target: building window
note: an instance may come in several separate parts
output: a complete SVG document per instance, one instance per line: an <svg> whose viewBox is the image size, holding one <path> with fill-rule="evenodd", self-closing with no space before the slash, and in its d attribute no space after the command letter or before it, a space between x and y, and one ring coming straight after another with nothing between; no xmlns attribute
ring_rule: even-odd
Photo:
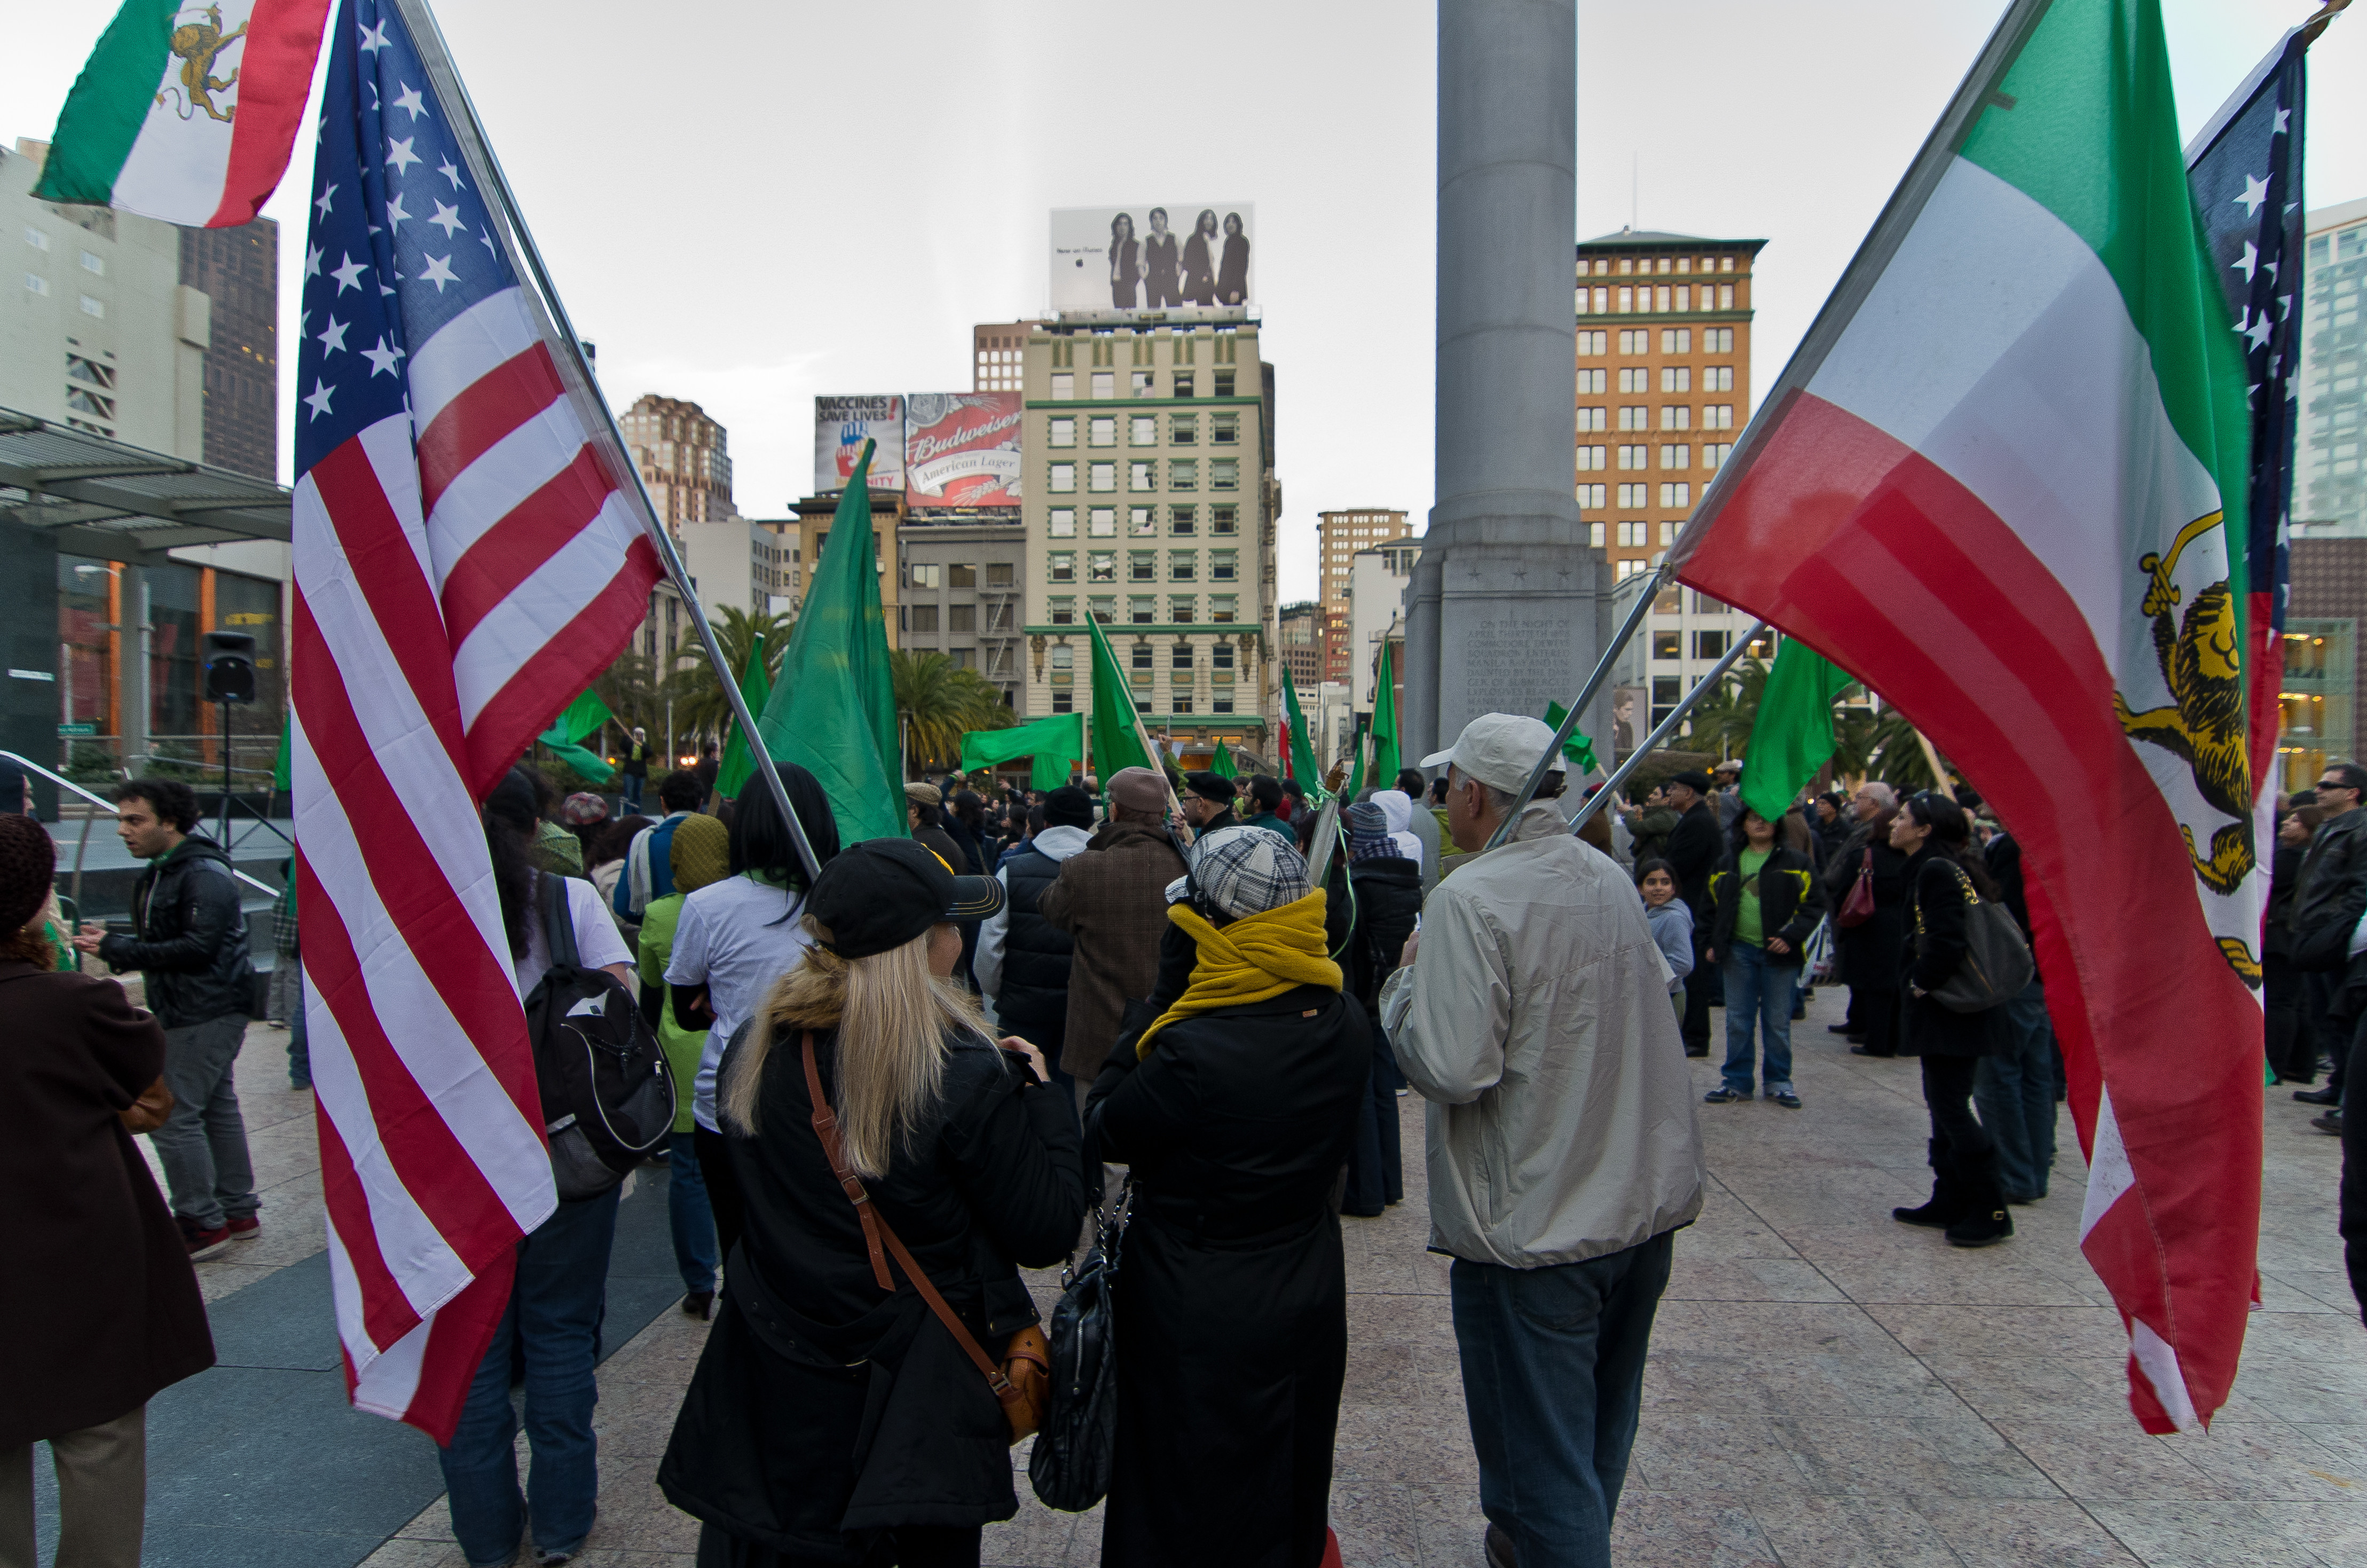
<svg viewBox="0 0 2367 1568"><path fill-rule="evenodd" d="M1228 398L1235 396L1235 371L1230 369L1220 369L1214 372L1213 396L1219 398Z"/></svg>
<svg viewBox="0 0 2367 1568"><path fill-rule="evenodd" d="M1619 374L1619 391L1623 393L1641 393L1650 390L1649 369L1642 367L1622 368Z"/></svg>
<svg viewBox="0 0 2367 1568"><path fill-rule="evenodd" d="M991 562L985 565L985 583L989 589L1012 587L1014 582L1014 566L1009 562Z"/></svg>
<svg viewBox="0 0 2367 1568"><path fill-rule="evenodd" d="M1691 287L1686 285L1677 285L1674 290L1674 300L1673 309L1680 313L1693 310ZM1682 270L1684 260L1681 257L1679 265Z"/></svg>
<svg viewBox="0 0 2367 1568"><path fill-rule="evenodd" d="M1624 406L1619 410L1618 429L1624 432L1646 431L1650 428L1648 408L1644 406Z"/></svg>
<svg viewBox="0 0 2367 1568"><path fill-rule="evenodd" d="M1635 289L1631 287L1621 287L1615 291L1616 310L1621 313L1629 313L1635 310Z"/></svg>
<svg viewBox="0 0 2367 1568"><path fill-rule="evenodd" d="M1663 470L1686 469L1691 467L1691 446L1685 444L1662 445L1659 450L1659 466Z"/></svg>
<svg viewBox="0 0 2367 1568"><path fill-rule="evenodd" d="M1706 391L1731 391L1733 387L1733 367L1729 366L1717 367L1704 367L1703 372L1703 389Z"/></svg>
<svg viewBox="0 0 2367 1568"><path fill-rule="evenodd" d="M1151 551L1129 552L1129 581L1142 582L1155 581L1155 556Z"/></svg>
<svg viewBox="0 0 2367 1568"><path fill-rule="evenodd" d="M1076 531L1076 513L1072 507L1051 508L1048 513L1048 535L1054 538L1074 537Z"/></svg>
<svg viewBox="0 0 2367 1568"><path fill-rule="evenodd" d="M1178 625L1190 625L1195 623L1197 601L1195 595L1176 595L1170 598L1170 622Z"/></svg>
<svg viewBox="0 0 2367 1568"><path fill-rule="evenodd" d="M1109 371L1093 371L1090 376L1090 390L1092 398L1096 400L1107 400L1115 396L1115 383L1114 373Z"/></svg>
<svg viewBox="0 0 2367 1568"><path fill-rule="evenodd" d="M27 243L33 248L45 252L50 249L50 237L45 231L28 226L26 231Z"/></svg>
<svg viewBox="0 0 2367 1568"><path fill-rule="evenodd" d="M1639 510L1648 507L1649 485L1639 483L1623 483L1617 486L1616 506L1622 510Z"/></svg>
<svg viewBox="0 0 2367 1568"><path fill-rule="evenodd" d="M977 584L976 566L972 564L955 563L947 566L946 570L947 586L957 589L975 589Z"/></svg>
<svg viewBox="0 0 2367 1568"><path fill-rule="evenodd" d="M1641 445L1618 446L1618 468L1623 470L1636 470L1648 468L1648 447Z"/></svg>
<svg viewBox="0 0 2367 1568"><path fill-rule="evenodd" d="M1192 491L1197 488L1198 465L1197 459L1170 459L1169 489L1177 491Z"/></svg>
<svg viewBox="0 0 2367 1568"><path fill-rule="evenodd" d="M1114 537L1116 534L1115 509L1107 506L1098 506L1088 509L1088 529L1090 536L1101 538Z"/></svg>
<svg viewBox="0 0 2367 1568"><path fill-rule="evenodd" d="M103 258L92 253L85 251L80 253L80 265L83 269L97 276L104 276L106 273L106 264Z"/></svg>
<svg viewBox="0 0 2367 1568"><path fill-rule="evenodd" d="M1050 465L1048 489L1053 493L1073 493L1076 488L1076 468L1073 463L1057 462Z"/></svg>
<svg viewBox="0 0 2367 1568"><path fill-rule="evenodd" d="M1663 547L1671 546L1676 542L1681 527L1679 522L1664 521L1659 525L1659 543Z"/></svg>
<svg viewBox="0 0 2367 1568"><path fill-rule="evenodd" d="M40 275L28 273L25 278L25 287L27 290L38 296L46 297L50 291L48 280Z"/></svg>
<svg viewBox="0 0 2367 1568"><path fill-rule="evenodd" d="M1692 411L1689 405L1664 405L1659 412L1661 415L1659 428L1664 431L1688 431L1692 424Z"/></svg>
<svg viewBox="0 0 2367 1568"><path fill-rule="evenodd" d="M1210 597L1211 621L1220 624L1238 624L1236 595L1219 594Z"/></svg>
<svg viewBox="0 0 2367 1568"><path fill-rule="evenodd" d="M1174 675L1187 678L1195 669L1195 657L1193 648L1188 639L1179 638L1171 645L1171 670Z"/></svg>
<svg viewBox="0 0 2367 1568"><path fill-rule="evenodd" d="M1606 467L1607 447L1603 446L1582 446L1576 448L1577 467L1578 471L1599 471Z"/></svg>
<svg viewBox="0 0 2367 1568"><path fill-rule="evenodd" d="M1130 395L1138 398L1153 396L1153 373L1148 369L1136 369L1131 372L1129 379ZM1138 342L1138 350L1148 346Z"/></svg>
<svg viewBox="0 0 2367 1568"><path fill-rule="evenodd" d="M1619 353L1623 355L1637 355L1650 354L1651 333L1648 330L1642 329L1622 330L1619 333Z"/></svg>
<svg viewBox="0 0 2367 1568"><path fill-rule="evenodd" d="M1190 399L1196 395L1196 378L1194 373L1183 371L1173 372L1171 389L1172 397L1179 399Z"/></svg>
<svg viewBox="0 0 2367 1568"><path fill-rule="evenodd" d="M1114 492L1116 489L1116 466L1113 462L1100 461L1088 465L1088 478L1089 487L1092 491L1101 493Z"/></svg>
<svg viewBox="0 0 2367 1568"><path fill-rule="evenodd" d="M1660 377L1660 390L1665 393L1673 392L1686 392L1691 390L1692 370L1690 367L1673 366L1662 367Z"/></svg>
<svg viewBox="0 0 2367 1568"><path fill-rule="evenodd" d="M939 606L934 604L913 604L905 607L910 618L910 629L914 632L934 634L939 628Z"/></svg>
<svg viewBox="0 0 2367 1568"><path fill-rule="evenodd" d="M1576 430L1580 433L1600 433L1605 429L1606 410L1599 406L1578 408Z"/></svg>
<svg viewBox="0 0 2367 1568"><path fill-rule="evenodd" d="M1050 624L1059 625L1074 625L1075 610L1075 602L1072 595L1052 596L1048 601Z"/></svg>
<svg viewBox="0 0 2367 1568"><path fill-rule="evenodd" d="M1211 443L1219 446L1238 445L1240 436L1239 415L1231 413L1217 413L1211 417Z"/></svg>
<svg viewBox="0 0 2367 1568"><path fill-rule="evenodd" d="M1714 660L1723 657L1729 645L1729 633L1723 630L1698 630L1693 633L1693 656L1696 660Z"/></svg>
<svg viewBox="0 0 2367 1568"><path fill-rule="evenodd" d="M1578 332L1577 354L1580 356L1601 356L1607 353L1608 332L1600 330Z"/></svg>
<svg viewBox="0 0 2367 1568"><path fill-rule="evenodd" d="M1662 329L1660 335L1660 351L1664 354L1692 354L1693 329L1689 328Z"/></svg>
<svg viewBox="0 0 2367 1568"><path fill-rule="evenodd" d="M914 563L909 569L910 584L913 587L934 589L942 587L942 568L934 563Z"/></svg>
<svg viewBox="0 0 2367 1568"><path fill-rule="evenodd" d="M1129 597L1128 605L1129 623L1138 625L1150 625L1155 622L1156 599L1149 596Z"/></svg>
<svg viewBox="0 0 2367 1568"><path fill-rule="evenodd" d="M1600 522L1588 524L1590 547L1595 548L1604 548L1606 544L1606 525Z"/></svg>
<svg viewBox="0 0 2367 1568"><path fill-rule="evenodd" d="M96 319L104 319L106 315L105 303L86 294L80 296L79 303L82 312Z"/></svg>
<svg viewBox="0 0 2367 1568"><path fill-rule="evenodd" d="M1197 581L1196 551L1174 551L1170 553L1170 581L1189 582Z"/></svg>
<svg viewBox="0 0 2367 1568"><path fill-rule="evenodd" d="M1170 440L1172 445L1180 446L1196 445L1198 426L1196 414L1179 414L1172 417L1170 423Z"/></svg>
<svg viewBox="0 0 2367 1568"><path fill-rule="evenodd" d="M1175 506L1171 509L1171 532L1177 536L1190 536L1195 533L1196 509L1191 506Z"/></svg>
<svg viewBox="0 0 2367 1568"><path fill-rule="evenodd" d="M1703 465L1705 469L1714 471L1721 468L1732 452L1732 443L1721 444L1704 444L1703 447Z"/></svg>
<svg viewBox="0 0 2367 1568"><path fill-rule="evenodd" d="M1073 683L1074 649L1064 643L1053 647L1049 651L1048 683L1056 689L1069 686Z"/></svg>
<svg viewBox="0 0 2367 1568"><path fill-rule="evenodd" d="M1603 509L1606 504L1606 486L1601 483L1580 484L1576 487L1578 502L1583 510L1597 511ZM1594 448L1597 453L1602 448Z"/></svg>
<svg viewBox="0 0 2367 1568"><path fill-rule="evenodd" d="M1048 581L1055 582L1071 582L1075 581L1075 556L1074 551L1048 551Z"/></svg>
<svg viewBox="0 0 2367 1568"><path fill-rule="evenodd" d="M1072 372L1053 372L1050 377L1050 394L1053 400L1073 400L1075 394L1074 377Z"/></svg>
<svg viewBox="0 0 2367 1568"><path fill-rule="evenodd" d="M1089 597L1088 613L1095 622L1105 626L1111 624L1115 617L1115 597L1111 595L1093 595Z"/></svg>
<svg viewBox="0 0 2367 1568"><path fill-rule="evenodd" d="M1156 508L1147 505L1135 505L1128 508L1128 536L1134 537L1152 537L1156 532Z"/></svg>
<svg viewBox="0 0 2367 1568"><path fill-rule="evenodd" d="M1048 446L1054 448L1069 448L1076 446L1076 420L1071 416L1052 416L1048 422Z"/></svg>
<svg viewBox="0 0 2367 1568"><path fill-rule="evenodd" d="M1210 487L1212 491L1237 491L1239 487L1239 460L1232 458L1213 459L1210 468Z"/></svg>
<svg viewBox="0 0 2367 1568"><path fill-rule="evenodd" d="M1114 416L1096 416L1088 421L1088 439L1091 446L1097 447L1108 447L1116 445L1116 422Z"/></svg>
<svg viewBox="0 0 2367 1568"><path fill-rule="evenodd" d="M1577 392L1580 395L1603 395L1607 389L1607 372L1600 368L1581 369L1577 372Z"/></svg>
<svg viewBox="0 0 2367 1568"><path fill-rule="evenodd" d="M1211 580L1220 581L1229 581L1237 579L1237 565L1238 552L1231 550L1216 550L1211 552Z"/></svg>
<svg viewBox="0 0 2367 1568"><path fill-rule="evenodd" d="M1236 532L1237 509L1229 505L1217 505L1211 508L1211 534L1218 536L1233 536Z"/></svg>
<svg viewBox="0 0 2367 1568"><path fill-rule="evenodd" d="M1128 490L1137 493L1156 491L1156 465L1154 460L1138 460L1128 463Z"/></svg>
<svg viewBox="0 0 2367 1568"><path fill-rule="evenodd" d="M1617 525L1617 542L1620 547L1626 548L1643 547L1648 545L1649 524L1641 522L1622 522Z"/></svg>
<svg viewBox="0 0 2367 1568"><path fill-rule="evenodd" d="M1134 683L1146 685L1154 668L1152 645L1146 641L1136 641L1130 649L1130 671L1141 677Z"/></svg>
<svg viewBox="0 0 2367 1568"><path fill-rule="evenodd" d="M1093 551L1088 553L1088 582L1106 583L1115 581L1115 551Z"/></svg>
<svg viewBox="0 0 2367 1568"><path fill-rule="evenodd" d="M1665 482L1660 485L1659 505L1664 510L1689 509L1692 503L1690 482Z"/></svg>
<svg viewBox="0 0 2367 1568"><path fill-rule="evenodd" d="M1722 310L1733 310L1736 307L1735 285L1721 283L1718 287L1718 309Z"/></svg>
<svg viewBox="0 0 2367 1568"><path fill-rule="evenodd" d="M1704 407L1702 428L1722 430L1734 428L1734 411L1732 405L1709 405Z"/></svg>
<svg viewBox="0 0 2367 1568"><path fill-rule="evenodd" d="M1704 353L1726 354L1734 352L1734 330L1730 328L1711 328L1703 330L1703 348Z"/></svg>

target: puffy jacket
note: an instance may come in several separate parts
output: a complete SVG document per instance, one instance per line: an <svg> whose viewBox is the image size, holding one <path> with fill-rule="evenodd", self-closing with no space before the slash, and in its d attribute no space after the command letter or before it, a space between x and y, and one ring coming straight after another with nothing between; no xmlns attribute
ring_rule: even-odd
<svg viewBox="0 0 2367 1568"><path fill-rule="evenodd" d="M1792 950L1788 962L1798 964L1800 950L1825 913L1824 894L1809 857L1787 847L1774 846L1758 875L1762 938L1781 938ZM1733 944L1743 885L1738 854L1730 852L1709 877L1714 914L1705 945L1722 955ZM1770 953L1771 962L1786 962L1786 956Z"/></svg>
<svg viewBox="0 0 2367 1568"><path fill-rule="evenodd" d="M999 874L1006 884L1008 897L996 1013L1001 1023L1048 1046L1063 1038L1075 939L1049 923L1038 909L1038 899L1059 876L1061 861L1033 846L1010 857ZM1082 830L1070 829L1082 842Z"/></svg>
<svg viewBox="0 0 2367 1568"><path fill-rule="evenodd" d="M1351 946L1342 956L1350 992L1370 1011L1376 1007L1379 988L1398 965L1405 942L1414 929L1423 904L1421 873L1414 862L1399 856L1354 862L1347 868L1354 894Z"/></svg>
<svg viewBox="0 0 2367 1568"><path fill-rule="evenodd" d="M1525 807L1505 845L1468 855L1425 905L1418 958L1382 988L1382 1011L1402 1070L1427 1104L1428 1171L1433 1247L1465 1259L1525 1269L1572 1262L1620 1251L1693 1221L1702 1207L1705 1173L1679 1023L1668 1000L1670 975L1632 883L1613 859L1573 837L1553 801Z"/></svg>
<svg viewBox="0 0 2367 1568"><path fill-rule="evenodd" d="M212 840L192 833L144 872L134 885L131 901L135 935L110 934L102 941L97 954L116 970L143 972L146 1005L167 1028L183 1027L226 1016L248 1014L255 1005L247 930L229 858Z"/></svg>

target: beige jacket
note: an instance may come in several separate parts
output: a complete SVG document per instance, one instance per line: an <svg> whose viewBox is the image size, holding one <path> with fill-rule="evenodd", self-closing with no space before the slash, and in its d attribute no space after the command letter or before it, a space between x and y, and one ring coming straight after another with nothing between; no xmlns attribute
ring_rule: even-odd
<svg viewBox="0 0 2367 1568"><path fill-rule="evenodd" d="M1417 961L1392 976L1379 1000L1399 1066L1426 1101L1432 1247L1470 1260L1528 1269L1573 1262L1625 1249L1697 1217L1706 1177L1678 1023L1668 999L1670 976L1632 884L1614 860L1575 839L1551 802L1527 806L1505 846L1466 858L1425 903Z"/></svg>

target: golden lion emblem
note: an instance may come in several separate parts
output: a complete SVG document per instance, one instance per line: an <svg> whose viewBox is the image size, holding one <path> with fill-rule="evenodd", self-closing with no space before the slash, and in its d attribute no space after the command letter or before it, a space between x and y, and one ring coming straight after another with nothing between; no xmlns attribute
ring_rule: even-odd
<svg viewBox="0 0 2367 1568"><path fill-rule="evenodd" d="M221 15L218 6L204 6L205 20L177 26L170 36L170 53L185 62L179 74L186 99L176 111L184 120L191 119L199 109L217 121L232 123L237 109L234 102L226 109L216 107L211 94L231 88L238 81L239 68L233 67L226 78L210 75L220 53L246 34L245 22L225 36L221 30ZM157 104L169 107L170 88L156 95Z"/></svg>

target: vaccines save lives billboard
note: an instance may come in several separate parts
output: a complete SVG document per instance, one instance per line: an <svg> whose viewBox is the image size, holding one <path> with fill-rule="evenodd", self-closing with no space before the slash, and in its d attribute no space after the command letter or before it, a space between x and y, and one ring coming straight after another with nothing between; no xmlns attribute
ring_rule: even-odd
<svg viewBox="0 0 2367 1568"><path fill-rule="evenodd" d="M816 398L815 489L817 494L844 489L866 436L878 443L869 478L872 490L904 489L908 505L916 508L1016 508L1021 502L1023 395L1015 391L831 397Z"/></svg>

